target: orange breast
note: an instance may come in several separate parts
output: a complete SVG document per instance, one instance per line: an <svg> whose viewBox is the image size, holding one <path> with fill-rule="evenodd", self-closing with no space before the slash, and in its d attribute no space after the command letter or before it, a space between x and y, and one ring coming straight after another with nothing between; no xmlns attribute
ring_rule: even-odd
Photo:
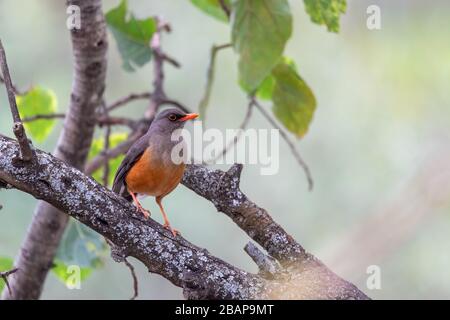
<svg viewBox="0 0 450 320"><path fill-rule="evenodd" d="M153 196L164 196L171 192L179 183L183 175L185 166L184 164L176 165L167 156L167 159L161 155L156 154L152 155L151 149L147 149L141 157L129 171L125 179L129 191L135 193Z"/></svg>

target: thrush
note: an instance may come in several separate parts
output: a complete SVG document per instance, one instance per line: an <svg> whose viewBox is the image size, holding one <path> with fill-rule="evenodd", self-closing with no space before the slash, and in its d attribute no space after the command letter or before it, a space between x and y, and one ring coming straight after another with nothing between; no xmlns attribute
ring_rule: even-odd
<svg viewBox="0 0 450 320"><path fill-rule="evenodd" d="M173 139L173 134L175 130L183 128L187 121L197 118L199 114L193 113L187 114L177 109L168 109L161 112L155 117L146 134L136 141L130 148L119 167L115 176L112 190L129 201L133 201L139 211L147 218L150 216L150 212L144 208L138 200L137 195L154 196L164 219L164 227L170 230L175 237L178 231L172 228L162 204L162 199L176 188L182 178L185 168L185 163L176 159L172 159L172 152L175 146L181 142L182 136L178 139Z"/></svg>

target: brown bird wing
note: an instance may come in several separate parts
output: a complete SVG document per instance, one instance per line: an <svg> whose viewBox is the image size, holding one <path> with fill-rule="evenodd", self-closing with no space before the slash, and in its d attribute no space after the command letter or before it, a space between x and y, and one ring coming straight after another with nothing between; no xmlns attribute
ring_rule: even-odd
<svg viewBox="0 0 450 320"><path fill-rule="evenodd" d="M140 158L148 146L149 140L148 134L146 134L136 141L129 150L126 155L119 167L116 173L113 184L112 191L122 196L129 201L132 201L132 198L127 191L125 178L126 178L128 172L133 166Z"/></svg>

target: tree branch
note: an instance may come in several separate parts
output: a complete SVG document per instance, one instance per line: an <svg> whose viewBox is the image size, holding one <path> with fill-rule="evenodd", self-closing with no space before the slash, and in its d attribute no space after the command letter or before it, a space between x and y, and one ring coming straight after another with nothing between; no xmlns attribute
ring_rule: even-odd
<svg viewBox="0 0 450 320"><path fill-rule="evenodd" d="M135 94L135 93L130 94L127 96L119 99L107 107L108 112L109 112L113 110L125 105L133 101L142 99L144 100L146 99L150 99L152 93L148 92L144 92L144 93Z"/></svg>
<svg viewBox="0 0 450 320"><path fill-rule="evenodd" d="M17 143L9 138L0 136L0 180L49 203L98 232L120 248L125 255L134 257L144 263L150 271L162 275L175 285L184 288L188 297L201 296L206 298L227 299L250 299L264 296L264 279L238 269L211 255L205 250L195 246L178 235L176 239L169 232L152 219L144 220L133 205L62 161L37 149L37 164L30 166L16 167L11 159L19 150Z"/></svg>
<svg viewBox="0 0 450 320"><path fill-rule="evenodd" d="M228 18L230 18L231 14L231 10L227 5L224 0L219 0L219 3L222 9L225 13Z"/></svg>
<svg viewBox="0 0 450 320"><path fill-rule="evenodd" d="M245 252L249 255L258 267L263 276L267 278L273 279L277 274L281 272L281 268L277 261L273 258L265 254L255 245L251 242L247 242L249 243L244 247Z"/></svg>
<svg viewBox="0 0 450 320"><path fill-rule="evenodd" d="M14 268L14 269L8 271L0 272L0 278L2 278L5 283L6 286L10 295L12 294L12 292L8 279L9 276L15 273L19 270L18 268Z"/></svg>
<svg viewBox="0 0 450 320"><path fill-rule="evenodd" d="M129 299L131 300L135 300L137 297L139 293L138 284L138 279L136 275L135 270L132 264L125 258L124 261L125 264L129 269L133 279L133 296Z"/></svg>
<svg viewBox="0 0 450 320"><path fill-rule="evenodd" d="M307 278L294 278L292 284L296 283L295 288L301 283L305 288L298 297L305 298L312 297L324 299L345 299L354 298L359 299L368 297L352 284L340 278L330 270L319 260L305 251L303 247L298 243L278 224L272 218L265 210L248 199L239 187L242 165L235 164L226 172L219 170L212 170L200 165L188 165L182 181L184 185L214 204L217 210L226 214L244 231L256 242L260 245L286 269L292 274L298 276L302 274L308 274ZM277 292L277 297L283 294L282 290ZM308 282L314 280L314 284ZM285 284L289 288L289 283Z"/></svg>
<svg viewBox="0 0 450 320"><path fill-rule="evenodd" d="M107 124L105 129L104 138L104 146L102 151L101 154L106 154L110 148L111 124ZM103 181L103 185L107 188L109 184L109 180L110 166L109 161L106 161L104 165L103 175L102 177ZM102 105L101 112L106 119L108 119L109 115L108 110L104 101L103 101Z"/></svg>
<svg viewBox="0 0 450 320"><path fill-rule="evenodd" d="M202 118L205 122L206 114L206 110L209 103L210 98L212 90L212 86L214 81L215 69L215 64L217 53L221 50L231 47L231 44L227 43L222 45L213 45L210 52L210 58L208 67L207 72L207 79L203 96L199 102L198 109Z"/></svg>
<svg viewBox="0 0 450 320"><path fill-rule="evenodd" d="M64 119L66 115L63 113L51 113L49 114L39 114L32 116L26 117L21 120L24 122L31 122L39 120L45 120L60 119Z"/></svg>
<svg viewBox="0 0 450 320"><path fill-rule="evenodd" d="M12 88L15 95L25 95L30 89L29 87L27 90L20 91L17 87L17 86L12 83ZM5 81L2 75L0 73L0 83L5 83Z"/></svg>
<svg viewBox="0 0 450 320"><path fill-rule="evenodd" d="M1 40L0 38L0 65L3 76L3 80L5 84L6 89L11 112L14 122L13 127L13 131L20 145L21 153L19 159L26 162L33 160L33 152L22 123L19 112L17 107L15 95L15 89L12 83L6 58L6 54Z"/></svg>
<svg viewBox="0 0 450 320"><path fill-rule="evenodd" d="M100 126L100 127L105 126L120 125L127 126L131 128L135 126L137 121L124 117L112 117L108 115L99 115L96 120L96 124ZM38 114L33 116L22 118L22 122L26 123L27 122L31 122L41 120L64 119L65 119L66 115L61 113L52 113L50 114Z"/></svg>
<svg viewBox="0 0 450 320"><path fill-rule="evenodd" d="M309 254L270 217L265 210L256 206L239 190L239 179L242 166L236 165L226 172L218 170L213 171L199 166L189 166L183 183L205 198L209 198L219 210L225 213L275 258L290 272L289 280L279 279L269 281L261 277L236 268L225 262L211 255L205 250L193 245L180 236L175 237L152 219L144 220L133 205L62 161L37 149L37 161L34 165L18 166L11 160L20 150L15 140L0 136L0 181L50 203L104 236L121 249L125 256L132 256L144 263L151 272L158 273L176 285L182 287L186 298L244 299L289 297L294 298L345 299L367 299L366 295L360 291L353 285L335 275L318 260Z"/></svg>
<svg viewBox="0 0 450 320"><path fill-rule="evenodd" d="M82 28L78 30L74 29L70 31L72 45L74 74L69 108L64 122L64 126L55 149L54 155L74 167L80 169L84 167L93 137L96 124L96 108L101 104L105 84L106 68L107 64L106 55L108 45L106 33L106 26L101 6L101 0L67 0L67 6L75 5L80 8L83 19ZM2 299L36 299L40 296L48 272L52 265L53 260L69 217L47 202L39 202L37 206L30 226L14 265L20 269L20 273L12 275L10 279L12 294L5 290L2 294Z"/></svg>

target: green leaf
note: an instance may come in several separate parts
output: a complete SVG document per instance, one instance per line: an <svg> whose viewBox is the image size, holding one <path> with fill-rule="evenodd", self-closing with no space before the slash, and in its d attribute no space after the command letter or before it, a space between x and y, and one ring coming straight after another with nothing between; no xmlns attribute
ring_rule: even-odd
<svg viewBox="0 0 450 320"><path fill-rule="evenodd" d="M304 81L297 73L292 66L285 63L281 63L276 66L272 72L275 79L275 83L272 96L273 106L273 111L275 115L283 124L287 129L299 137L304 136L308 130L311 121L316 107L316 101L313 92Z"/></svg>
<svg viewBox="0 0 450 320"><path fill-rule="evenodd" d="M228 22L228 18L225 12L221 6L219 0L191 0L191 3L204 12L209 15L219 20L224 22ZM227 7L231 9L231 0L225 0L224 2Z"/></svg>
<svg viewBox="0 0 450 320"><path fill-rule="evenodd" d="M233 2L232 17L232 41L234 49L239 55L239 82L246 91L251 92L255 90L267 76L279 61L284 50L285 44L290 37L292 32L292 18L288 2L287 0L237 0Z"/></svg>
<svg viewBox="0 0 450 320"><path fill-rule="evenodd" d="M81 271L81 280L86 279L90 274L92 270L102 266L107 252L107 247L103 237L91 229L79 222L73 219L71 219L58 248L54 263L56 265L52 270L57 277L65 283L67 279L71 274L67 272L67 267L73 265L80 267Z"/></svg>
<svg viewBox="0 0 450 320"><path fill-rule="evenodd" d="M125 155L120 155L115 158L109 159L109 175L108 180L110 186L113 183L114 177L117 170ZM100 138L96 139L92 142L90 151L88 157L90 159L100 154L104 149L105 141L104 136ZM115 133L110 135L109 140L109 147L113 148L127 139L128 135L127 133ZM98 181L99 183L103 183L103 168L99 168L101 169L96 170L92 175L94 179Z"/></svg>
<svg viewBox="0 0 450 320"><path fill-rule="evenodd" d="M313 22L318 24L327 26L328 31L335 32L337 33L339 30L339 21L340 15L346 13L346 0L304 0L306 10L310 17Z"/></svg>
<svg viewBox="0 0 450 320"><path fill-rule="evenodd" d="M5 257L0 257L0 272L7 271L11 270L13 267L13 260L9 258ZM1 293L5 285L5 284L4 280L0 278L0 293Z"/></svg>
<svg viewBox="0 0 450 320"><path fill-rule="evenodd" d="M57 99L53 91L41 88L37 86L28 91L25 95L20 95L16 97L17 104L21 118L31 117L36 115L47 114L52 114L56 112L57 108ZM55 119L40 119L29 122L25 122L24 126L27 132L29 132L34 139L39 142L43 142L48 137L55 125Z"/></svg>
<svg viewBox="0 0 450 320"><path fill-rule="evenodd" d="M117 43L123 62L123 67L125 70L130 72L134 71L136 66L141 67L151 60L151 53L150 42L153 35L157 28L156 19L150 18L140 20L135 18L134 15L127 11L127 0L122 0L118 7L111 9L106 15L106 21Z"/></svg>
<svg viewBox="0 0 450 320"><path fill-rule="evenodd" d="M271 72L264 80L259 87L256 93L256 95L259 99L266 100L271 100L272 98L273 90L275 86L276 80L273 74ZM286 57L283 57L281 63L283 63L289 66L296 72L297 72L297 68L294 61L290 58Z"/></svg>

